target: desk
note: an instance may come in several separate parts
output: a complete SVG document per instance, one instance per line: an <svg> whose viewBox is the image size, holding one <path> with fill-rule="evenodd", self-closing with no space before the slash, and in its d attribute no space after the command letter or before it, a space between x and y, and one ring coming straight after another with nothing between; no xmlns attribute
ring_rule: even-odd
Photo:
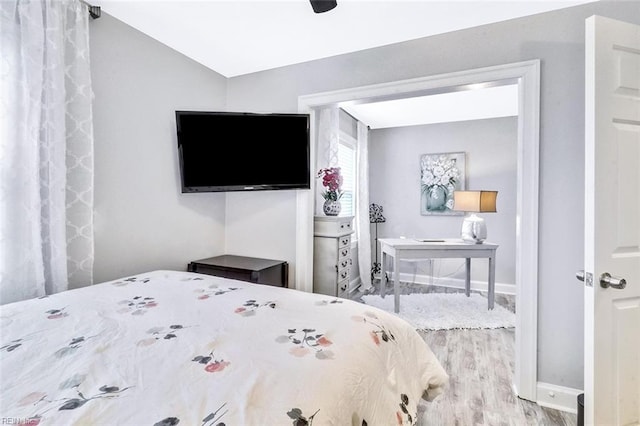
<svg viewBox="0 0 640 426"><path fill-rule="evenodd" d="M470 266L471 258L488 258L489 262L488 275L488 309L494 309L495 287L495 261L498 245L490 243L477 244L467 243L459 239L433 240L383 238L378 240L381 247L381 283L380 287L381 297L385 296L384 276L388 266L389 256L393 257L394 285L394 312L399 313L399 275L399 259L406 259L461 258L466 258L466 267L465 294L470 297Z"/></svg>

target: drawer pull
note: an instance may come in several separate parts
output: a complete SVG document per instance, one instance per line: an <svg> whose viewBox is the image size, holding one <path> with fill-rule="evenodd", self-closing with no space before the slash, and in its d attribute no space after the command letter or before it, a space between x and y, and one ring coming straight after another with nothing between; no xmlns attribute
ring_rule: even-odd
<svg viewBox="0 0 640 426"><path fill-rule="evenodd" d="M346 256L348 254L348 250L343 250L341 253L342 256Z"/></svg>
<svg viewBox="0 0 640 426"><path fill-rule="evenodd" d="M341 265L343 268L347 266L349 263L350 262L345 261L341 263Z"/></svg>
<svg viewBox="0 0 640 426"><path fill-rule="evenodd" d="M348 275L348 271L346 271L340 274L340 275L342 279L346 278Z"/></svg>
<svg viewBox="0 0 640 426"><path fill-rule="evenodd" d="M341 241L342 245L347 245L349 242L349 240L347 239L345 239Z"/></svg>

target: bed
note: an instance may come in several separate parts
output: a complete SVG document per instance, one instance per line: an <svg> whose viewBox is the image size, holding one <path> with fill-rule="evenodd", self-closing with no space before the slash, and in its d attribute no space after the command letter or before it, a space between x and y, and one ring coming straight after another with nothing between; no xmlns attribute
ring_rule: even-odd
<svg viewBox="0 0 640 426"><path fill-rule="evenodd" d="M30 300L0 306L0 393L0 417L6 422L37 425L271 425L376 425L417 424L417 405L422 398L430 402L447 386L448 376L425 342L414 329L398 317L358 302L288 289L181 271L155 271Z"/></svg>

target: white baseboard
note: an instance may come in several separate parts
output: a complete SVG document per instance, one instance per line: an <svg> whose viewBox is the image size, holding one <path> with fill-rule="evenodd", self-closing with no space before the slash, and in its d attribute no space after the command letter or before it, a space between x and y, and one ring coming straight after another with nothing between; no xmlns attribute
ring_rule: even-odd
<svg viewBox="0 0 640 426"><path fill-rule="evenodd" d="M464 279L445 277L433 277L433 284L439 286L465 289L465 283ZM409 273L400 273L400 280L404 282L411 282L421 284L431 284L431 277L428 275L416 275ZM516 295L516 288L515 284L505 283L501 283L495 282L495 292L503 294ZM471 280L471 290L487 292L488 290L488 285L487 281L481 281Z"/></svg>
<svg viewBox="0 0 640 426"><path fill-rule="evenodd" d="M349 285L349 293L353 293L359 290L363 283L359 276L354 279L355 280L350 280Z"/></svg>
<svg viewBox="0 0 640 426"><path fill-rule="evenodd" d="M537 382L537 404L541 406L567 412L577 414L577 396L584 392L581 390L554 385L542 382Z"/></svg>

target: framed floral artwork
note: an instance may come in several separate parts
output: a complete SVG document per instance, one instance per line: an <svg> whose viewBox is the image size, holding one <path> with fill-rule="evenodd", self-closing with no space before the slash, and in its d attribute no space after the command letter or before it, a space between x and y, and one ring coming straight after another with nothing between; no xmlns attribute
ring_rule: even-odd
<svg viewBox="0 0 640 426"><path fill-rule="evenodd" d="M464 212L453 211L453 192L456 190L464 190L466 177L465 174L466 160L464 152L453 152L451 153L443 153L425 154L421 156L420 161L421 185L421 195L420 199L422 215L463 215Z"/></svg>

